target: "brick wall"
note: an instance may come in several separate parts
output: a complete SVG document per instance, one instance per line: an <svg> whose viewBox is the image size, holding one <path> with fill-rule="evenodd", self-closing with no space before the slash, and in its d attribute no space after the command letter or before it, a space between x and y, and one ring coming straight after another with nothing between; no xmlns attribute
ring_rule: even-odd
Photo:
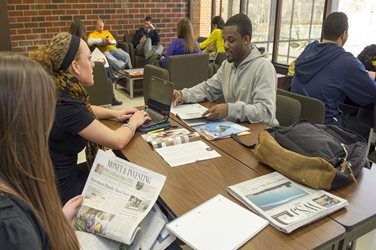
<svg viewBox="0 0 376 250"><path fill-rule="evenodd" d="M12 47L12 51L26 52L33 49L38 45L47 43L56 34L60 32L69 31L69 26L74 18L78 18L85 22L88 32L94 31L96 21L99 17L105 20L105 29L109 29L119 41L122 41L124 34L134 33L137 28L141 27L145 16L152 16L155 24L160 31L162 44L166 49L172 38L176 38L176 23L182 18L188 16L188 0L8 0L8 17L10 28L10 32Z"/></svg>

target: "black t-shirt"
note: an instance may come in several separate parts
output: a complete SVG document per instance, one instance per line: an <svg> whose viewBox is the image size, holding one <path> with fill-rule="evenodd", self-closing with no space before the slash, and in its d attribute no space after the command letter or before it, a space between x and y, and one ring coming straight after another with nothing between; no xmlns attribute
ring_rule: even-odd
<svg viewBox="0 0 376 250"><path fill-rule="evenodd" d="M80 136L78 133L92 123L95 118L93 116L88 110L84 101L74 99L68 96L63 96L60 93L56 106L56 115L49 139L49 144L50 152L56 175L58 188L61 198L64 203L76 195L80 194L86 181L88 174L88 168L85 166L77 166L78 153L82 151L87 144L87 140Z"/></svg>
<svg viewBox="0 0 376 250"><path fill-rule="evenodd" d="M45 232L42 225L31 209L21 201L10 195L2 193L0 196L0 248L3 249L50 249L49 243Z"/></svg>

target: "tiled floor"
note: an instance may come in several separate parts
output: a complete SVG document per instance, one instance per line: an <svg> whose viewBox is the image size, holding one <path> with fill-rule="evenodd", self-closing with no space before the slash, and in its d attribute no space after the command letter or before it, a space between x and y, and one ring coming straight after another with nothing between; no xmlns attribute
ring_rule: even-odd
<svg viewBox="0 0 376 250"><path fill-rule="evenodd" d="M123 101L123 104L119 106L115 106L111 108L118 109L119 109L127 107L133 107L142 106L144 105L144 101L143 96L137 95L132 99L130 99L128 94L123 91L122 88L115 89L115 92L116 99ZM356 249L357 250L376 250L376 230L374 230L360 238L357 242ZM85 158L84 154L80 154L79 158L83 159ZM191 249L187 246L184 246L183 249L186 250Z"/></svg>

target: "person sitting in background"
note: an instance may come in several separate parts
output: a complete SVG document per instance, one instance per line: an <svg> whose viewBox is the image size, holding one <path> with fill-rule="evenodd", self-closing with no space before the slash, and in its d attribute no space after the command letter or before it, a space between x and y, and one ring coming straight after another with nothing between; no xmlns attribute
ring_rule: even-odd
<svg viewBox="0 0 376 250"><path fill-rule="evenodd" d="M219 16L215 16L212 20L211 25L213 30L209 37L207 39L200 43L200 49L202 49L204 54L205 53L209 54L209 59L213 59L214 60L218 53L223 52L224 52L224 41L222 35L222 31L224 27L224 20Z"/></svg>
<svg viewBox="0 0 376 250"><path fill-rule="evenodd" d="M160 55L161 55L163 50L163 46L161 45L160 44L160 37L158 32L155 28L154 24L152 23L152 19L150 16L146 16L144 20L144 27L139 28L134 35L132 43L133 43L137 55L144 56L147 61L156 53Z"/></svg>
<svg viewBox="0 0 376 250"><path fill-rule="evenodd" d="M273 65L268 59L265 50L262 54L255 45L251 44L252 34L252 24L250 19L244 14L238 14L229 18L224 27L223 34L225 45L225 51L227 58L222 64L215 75L211 78L189 89L186 88L181 91L174 89L173 96L173 101L175 104L200 102L206 100L213 101L223 95L226 103L218 104L207 110L204 114L210 120L218 120L226 118L243 122L246 121L252 123L263 123L273 126L279 125L276 116L276 88L277 76Z"/></svg>
<svg viewBox="0 0 376 250"><path fill-rule="evenodd" d="M124 70L122 69L132 68L131 60L129 54L121 49L116 47L117 42L113 36L108 30L104 30L104 21L98 18L95 31L89 34L87 43L90 46L96 45L104 54L107 58L111 66L118 70Z"/></svg>
<svg viewBox="0 0 376 250"><path fill-rule="evenodd" d="M1 121L0 132L1 151L0 158L0 245L2 249L79 249L79 244L71 224L72 220L82 200L81 196L73 198L62 208L56 187L55 178L48 148L48 137L53 122L56 99L56 89L53 80L38 63L24 56L14 53L0 52L0 86L3 93L0 97L0 117Z"/></svg>
<svg viewBox="0 0 376 250"><path fill-rule="evenodd" d="M133 137L137 127L141 126L145 121L150 119L144 110L140 111L134 108L128 108L120 110L113 110L91 105L88 101L86 87L93 85L93 70L94 64L90 59L90 51L88 45L79 37L66 33L59 33L52 40L48 47L29 53L30 57L38 61L56 78L58 100L56 106L56 114L49 140L50 152L56 175L59 192L63 203L82 192L97 150L103 146L119 150L125 147ZM121 122L129 118L128 123L113 131L96 119L113 119ZM77 165L78 154L86 147L87 162Z"/></svg>
<svg viewBox="0 0 376 250"><path fill-rule="evenodd" d="M199 46L195 39L193 37L193 30L191 22L188 18L182 18L177 24L177 38L173 40L172 41L169 45L166 53L164 58L161 63L162 67L166 67L167 65L167 61L169 57L175 55L192 54L196 54L201 53Z"/></svg>
<svg viewBox="0 0 376 250"><path fill-rule="evenodd" d="M365 67L365 68L369 73L371 77L371 78L376 80L376 44L372 44L367 46L366 46L357 57L362 63Z"/></svg>
<svg viewBox="0 0 376 250"><path fill-rule="evenodd" d="M112 85L112 82L116 80L116 78L113 74L111 67L108 64L104 54L101 52L96 48L97 49L96 53L101 53L102 55L101 57L97 59L98 61L103 63L107 74L107 78L112 80L108 82L110 88L112 92L112 105L121 105L122 103L123 102L117 100L115 97ZM71 24L69 31L70 34L78 36L86 42L87 42L86 29L86 28L85 24L81 21L77 19L75 19Z"/></svg>
<svg viewBox="0 0 376 250"><path fill-rule="evenodd" d="M325 119L325 123L339 126L343 126L366 137L370 128L363 128L362 124L348 123L344 123L342 112L339 107L343 102L347 96L354 102L362 106L374 103L376 99L376 83L365 69L361 62L350 53L345 51L343 47L347 40L348 36L348 19L345 13L339 12L332 12L325 20L323 26L323 38L322 42L316 41L308 45L297 59L295 69L295 74L292 81L291 91L299 94L316 98L324 102L326 108Z"/></svg>

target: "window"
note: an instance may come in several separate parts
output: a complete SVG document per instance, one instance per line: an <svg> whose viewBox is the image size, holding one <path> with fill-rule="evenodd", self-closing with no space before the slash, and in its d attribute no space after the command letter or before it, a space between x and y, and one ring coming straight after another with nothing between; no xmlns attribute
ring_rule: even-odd
<svg viewBox="0 0 376 250"><path fill-rule="evenodd" d="M279 39L277 58L275 58L275 62L282 64L289 64L299 56L306 46L308 44L315 40L319 40L321 36L321 30L325 0L312 0L308 1L304 0L285 0L282 7L281 24Z"/></svg>
<svg viewBox="0 0 376 250"><path fill-rule="evenodd" d="M273 46L274 38L274 30L276 7L276 0L248 0L246 6L246 13L249 17L251 19L253 28L252 41L254 43L259 47L264 47L268 53L270 59L272 59Z"/></svg>
<svg viewBox="0 0 376 250"><path fill-rule="evenodd" d="M348 16L349 28L349 34L347 42L344 46L345 50L351 52L355 57L368 45L376 43L376 32L373 30L376 26L376 0L334 0L332 6L332 11L339 11L343 12Z"/></svg>

